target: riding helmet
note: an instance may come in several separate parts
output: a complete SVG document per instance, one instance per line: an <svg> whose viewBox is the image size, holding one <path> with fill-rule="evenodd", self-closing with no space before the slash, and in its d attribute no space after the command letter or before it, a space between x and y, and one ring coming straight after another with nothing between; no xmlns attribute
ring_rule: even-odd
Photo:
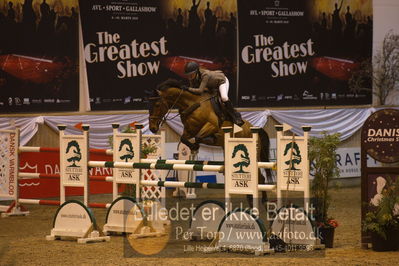
<svg viewBox="0 0 399 266"><path fill-rule="evenodd" d="M199 67L199 64L193 61L189 62L185 65L185 75L189 75L197 71L198 71Z"/></svg>

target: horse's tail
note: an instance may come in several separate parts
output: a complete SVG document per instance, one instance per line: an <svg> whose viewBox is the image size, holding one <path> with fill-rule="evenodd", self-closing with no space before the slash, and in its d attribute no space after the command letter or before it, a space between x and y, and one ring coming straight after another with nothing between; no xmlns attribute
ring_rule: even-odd
<svg viewBox="0 0 399 266"><path fill-rule="evenodd" d="M260 161L263 162L269 162L270 142L269 137L266 131L262 128L261 128L259 132L260 148ZM268 183L272 183L273 181L271 170L272 169L265 169L267 177L267 181Z"/></svg>

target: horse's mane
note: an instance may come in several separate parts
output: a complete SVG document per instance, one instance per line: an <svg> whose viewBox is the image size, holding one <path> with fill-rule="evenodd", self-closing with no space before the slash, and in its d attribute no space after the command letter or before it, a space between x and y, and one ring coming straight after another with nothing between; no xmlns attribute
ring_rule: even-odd
<svg viewBox="0 0 399 266"><path fill-rule="evenodd" d="M172 87L179 88L181 88L182 84L181 82L175 79L167 79L167 80L161 83L157 86L157 90L158 90L162 91Z"/></svg>

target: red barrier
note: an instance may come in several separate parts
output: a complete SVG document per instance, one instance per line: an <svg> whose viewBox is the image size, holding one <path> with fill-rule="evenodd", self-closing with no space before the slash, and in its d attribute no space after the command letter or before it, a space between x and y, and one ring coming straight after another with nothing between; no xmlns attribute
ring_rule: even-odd
<svg viewBox="0 0 399 266"><path fill-rule="evenodd" d="M46 150L46 152L23 152L19 154L20 162L20 172L39 173L50 178L54 178L59 175L59 148L56 154L55 152L56 148L40 148ZM59 197L60 193L60 187L59 182L51 179L41 179L34 178L30 179L23 179L19 181L20 191L20 198L26 198L35 199L44 198ZM106 168L92 168L88 174L92 176L89 182L90 194L101 194L112 193L112 182L98 182L105 180L105 176L112 176L112 169ZM108 161L112 161L112 155L105 155L105 150L96 149L93 153L90 153L90 160ZM66 188L66 196L76 196L83 195L83 188L71 188ZM54 154L50 153L51 149Z"/></svg>

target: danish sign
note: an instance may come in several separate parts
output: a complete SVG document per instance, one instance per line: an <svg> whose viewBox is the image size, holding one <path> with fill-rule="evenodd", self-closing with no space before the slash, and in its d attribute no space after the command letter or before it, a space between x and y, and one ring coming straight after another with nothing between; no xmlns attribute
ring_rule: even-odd
<svg viewBox="0 0 399 266"><path fill-rule="evenodd" d="M393 109L386 109L373 113L366 121L362 129L362 136L363 142L362 144L365 148L367 153L376 160L385 163L393 163L399 161L399 110Z"/></svg>

